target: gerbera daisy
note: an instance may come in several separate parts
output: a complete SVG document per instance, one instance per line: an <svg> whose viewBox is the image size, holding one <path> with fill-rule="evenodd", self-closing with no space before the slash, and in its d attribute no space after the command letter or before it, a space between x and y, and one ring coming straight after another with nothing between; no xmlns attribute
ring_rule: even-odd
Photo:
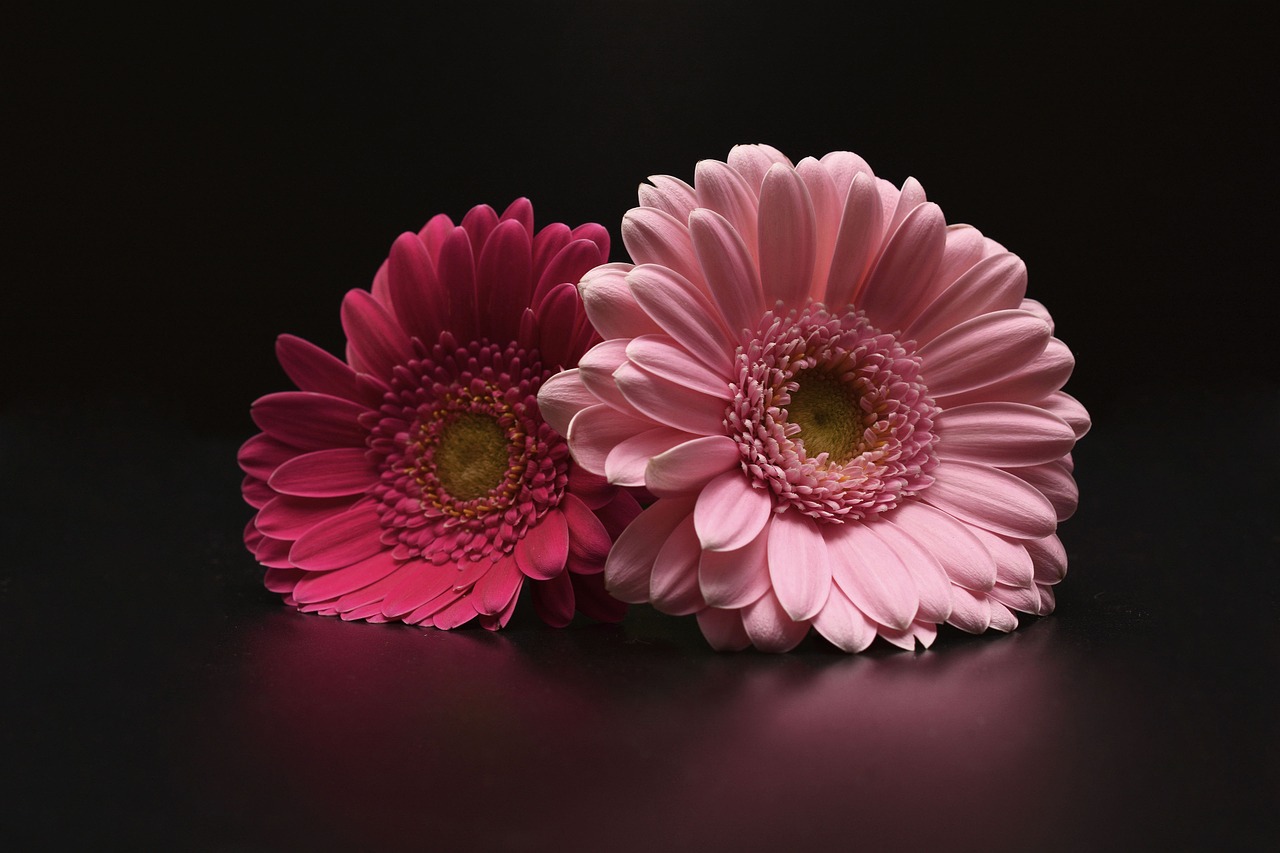
<svg viewBox="0 0 1280 853"><path fill-rule="evenodd" d="M653 177L623 221L623 241L636 264L604 264L579 282L587 312L605 340L539 392L544 416L568 438L577 463L619 486L645 486L657 498L618 539L605 566L606 585L615 596L674 614L696 614L705 637L717 649L790 650L813 628L841 649L859 652L878 635L904 648L930 644L943 621L970 632L1015 628L1015 612L1048 613L1067 558L1054 530L1078 503L1069 452L1090 423L1083 406L1061 390L1075 363L1041 304L1024 298L1027 273L1021 260L968 225L950 225L913 178L900 189L877 177L859 156L841 151L794 165L775 149L760 145L734 147L726 162L699 162L693 186L670 176Z"/></svg>
<svg viewBox="0 0 1280 853"><path fill-rule="evenodd" d="M608 257L609 238L603 226L551 224L534 234L532 205L520 198L499 217L489 206L474 207L457 226L444 214L397 239L370 290L352 289L343 300L340 318L348 340L345 361L291 335L277 339L280 364L300 390L267 395L254 403L250 414L261 431L240 449L244 498L258 511L245 532L246 545L266 568L265 585L303 611L378 622L394 620L449 629L475 618L492 630L508 623L525 579L533 581L533 607L550 625L567 625L576 609L601 620L618 621L626 606L605 594L600 573L614 537L640 510L633 496L571 462L564 438L543 420L535 396L548 377L574 364L598 338L586 317L574 282Z"/></svg>

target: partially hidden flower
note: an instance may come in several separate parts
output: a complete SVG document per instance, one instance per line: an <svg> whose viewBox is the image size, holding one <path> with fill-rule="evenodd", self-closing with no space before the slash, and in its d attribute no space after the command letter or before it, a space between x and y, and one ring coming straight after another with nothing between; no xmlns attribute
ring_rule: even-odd
<svg viewBox="0 0 1280 853"><path fill-rule="evenodd" d="M737 146L725 162L699 162L693 186L670 176L653 177L623 221L622 238L635 264L605 264L579 282L587 313L604 339L571 370L552 379L539 394L544 414L568 439L578 464L620 486L644 486L657 498L617 540L604 570L609 591L628 602L648 602L669 614L695 614L706 638L717 649L789 650L813 628L845 652L862 651L877 635L901 647L930 646L941 622L975 633L1016 628L1015 611L1044 615L1054 607L1053 587L1066 573L1066 554L1054 530L1078 504L1070 451L1091 424L1083 406L1061 390L1075 363L1042 304L1024 298L1027 270L1020 259L969 225L950 225L913 178L897 189L848 151L793 163L769 146Z"/></svg>
<svg viewBox="0 0 1280 853"><path fill-rule="evenodd" d="M345 361L291 335L280 336L276 350L282 367L300 390L269 394L253 403L251 415L262 432L246 442L239 453L245 499L258 510L245 532L245 543L266 568L265 585L302 611L377 622L394 620L449 629L474 619L491 630L508 623L525 580L533 582L533 608L550 625L565 626L577 610L603 621L618 621L626 606L606 595L600 574L613 539L640 510L633 496L572 463L564 438L541 416L535 397L548 377L574 364L598 340L584 312L574 282L608 258L609 238L602 226L552 224L535 233L531 203L520 198L500 216L489 206L474 207L457 226L445 215L436 216L419 232L400 235L368 290L352 289L342 302L341 318L347 341Z"/></svg>

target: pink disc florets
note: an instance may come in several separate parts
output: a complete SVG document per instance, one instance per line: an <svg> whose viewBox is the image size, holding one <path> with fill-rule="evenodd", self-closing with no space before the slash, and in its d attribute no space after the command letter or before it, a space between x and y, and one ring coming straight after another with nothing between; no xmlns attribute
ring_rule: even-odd
<svg viewBox="0 0 1280 853"><path fill-rule="evenodd" d="M768 488L775 496L776 513L791 507L821 522L857 520L892 509L900 501L930 486L935 465L933 419L940 412L919 377L921 363L911 344L874 329L861 310L832 315L821 303L811 303L802 310L769 311L737 349L735 397L725 413L729 434L738 444L744 469L757 488Z"/></svg>

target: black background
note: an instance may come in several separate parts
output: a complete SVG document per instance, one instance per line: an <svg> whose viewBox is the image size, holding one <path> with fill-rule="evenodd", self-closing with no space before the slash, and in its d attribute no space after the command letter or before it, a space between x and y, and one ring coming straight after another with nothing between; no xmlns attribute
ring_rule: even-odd
<svg viewBox="0 0 1280 853"><path fill-rule="evenodd" d="M425 847L437 843L484 849L943 845L959 849L1121 849L1139 846L1258 846L1275 832L1278 615L1274 437L1280 424L1274 300L1276 247L1273 37L1253 15L1217 10L1182 15L1162 5L645 3L621 1L436 8L427 4L336 12L280 7L121 11L44 7L12 13L3 40L5 200L0 463L4 484L7 834L24 841L169 842L178 848ZM932 652L910 656L880 649L848 661L813 639L788 658L710 653L691 624L638 608L620 629L582 623L555 633L521 617L499 638L303 618L275 604L238 537L251 512L239 502L235 447L252 433L248 403L287 384L271 352L275 335L288 331L340 352L339 301L348 288L367 286L395 236L443 213L530 197L539 223L599 221L613 233L648 174L691 178L697 159L724 157L737 142L770 142L795 159L849 148L895 184L915 175L952 222L969 222L1019 254L1079 363L1068 388L1090 408L1097 426L1076 451L1082 509L1061 531L1073 563L1055 613L1006 638L968 638L947 629Z"/></svg>

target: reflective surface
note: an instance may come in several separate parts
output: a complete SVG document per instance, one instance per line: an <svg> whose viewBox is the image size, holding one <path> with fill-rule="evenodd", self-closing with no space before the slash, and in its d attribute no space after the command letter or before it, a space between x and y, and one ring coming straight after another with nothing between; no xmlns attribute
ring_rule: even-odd
<svg viewBox="0 0 1280 853"><path fill-rule="evenodd" d="M14 789L6 832L28 842L55 839L237 850L321 846L510 849L772 849L790 847L1097 849L1222 844L1255 847L1275 825L1277 610L1272 505L1254 471L1226 477L1235 501L1229 512L1186 502L1181 468L1156 464L1165 450L1144 423L1096 429L1076 454L1085 503L1063 532L1073 562L1054 616L1026 622L1015 634L970 637L948 628L929 652L906 654L882 646L848 658L813 637L790 656L718 655L705 647L693 622L636 608L621 627L582 622L555 632L524 612L501 634L369 625L295 614L259 587L260 574L238 541L248 510L238 502L233 442L192 434L160 413L106 403L86 438L60 410L22 409L4 417L6 529L6 761ZM1256 404L1254 447L1277 425L1273 401Z"/></svg>

